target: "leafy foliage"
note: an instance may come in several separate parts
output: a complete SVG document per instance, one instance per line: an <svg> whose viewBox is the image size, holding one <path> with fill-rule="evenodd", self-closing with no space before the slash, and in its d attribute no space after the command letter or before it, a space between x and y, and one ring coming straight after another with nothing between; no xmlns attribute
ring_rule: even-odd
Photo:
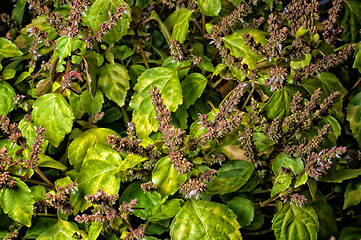
<svg viewBox="0 0 361 240"><path fill-rule="evenodd" d="M358 239L361 232L360 207L361 197L361 95L360 6L358 1L346 0L323 1L233 0L164 0L160 1L138 0L55 0L17 0L11 13L0 15L1 21L8 26L7 32L0 31L0 236L7 239L252 239L257 236L267 239Z"/></svg>

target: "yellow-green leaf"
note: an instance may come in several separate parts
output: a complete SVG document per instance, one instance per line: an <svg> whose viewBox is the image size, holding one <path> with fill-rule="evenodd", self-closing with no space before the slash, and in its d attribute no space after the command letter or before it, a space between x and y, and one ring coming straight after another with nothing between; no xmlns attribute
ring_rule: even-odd
<svg viewBox="0 0 361 240"><path fill-rule="evenodd" d="M178 72L174 69L162 67L158 67L156 68L148 69L141 74L134 88L135 92L129 105L134 109L133 114L133 120L140 138L147 138L152 131L157 131L158 127L157 119L155 119L156 115L149 92L152 86L157 87L161 94L165 104L169 109L172 112L176 111L179 105L183 103L181 85L178 76Z"/></svg>
<svg viewBox="0 0 361 240"><path fill-rule="evenodd" d="M33 214L33 206L35 202L33 199L30 188L23 182L19 179L15 178L16 183L16 187L11 189L3 188L1 194L1 205L5 213L9 215L13 220L17 221L26 226L29 227L31 226L31 221Z"/></svg>
<svg viewBox="0 0 361 240"><path fill-rule="evenodd" d="M36 100L33 106L32 117L33 121L37 126L41 125L45 127L45 131L44 135L45 139L49 140L53 145L57 147L64 138L66 134L70 133L72 129L73 121L74 117L73 112L69 105L61 94L51 93L42 96Z"/></svg>
<svg viewBox="0 0 361 240"><path fill-rule="evenodd" d="M172 239L182 240L197 239L205 239L209 240L213 239L232 240L242 240L241 234L239 231L240 225L236 220L237 216L225 205L219 203L200 200L189 199L178 213L173 220L170 228L170 232Z"/></svg>

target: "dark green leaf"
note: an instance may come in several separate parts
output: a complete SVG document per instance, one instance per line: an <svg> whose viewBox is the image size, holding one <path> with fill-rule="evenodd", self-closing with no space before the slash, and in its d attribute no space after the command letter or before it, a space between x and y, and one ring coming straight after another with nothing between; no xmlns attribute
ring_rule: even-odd
<svg viewBox="0 0 361 240"><path fill-rule="evenodd" d="M243 226L249 225L253 220L254 218L254 206L253 202L248 199L240 197L236 197L231 200L227 202L227 206L237 215L237 220L240 225Z"/></svg>
<svg viewBox="0 0 361 240"><path fill-rule="evenodd" d="M359 146L361 147L361 92L354 96L353 98L350 102L347 109L347 119L350 123L351 131L352 129L353 136L357 141Z"/></svg>
<svg viewBox="0 0 361 240"><path fill-rule="evenodd" d="M41 218L36 218L35 217L34 222L31 227L27 229L25 237L22 239L35 239L42 233L55 224L56 224L57 220L52 218L48 218L40 217Z"/></svg>
<svg viewBox="0 0 361 240"><path fill-rule="evenodd" d="M160 32L161 31L169 46L171 45L171 40L172 38L169 32L169 31L163 22L155 11L153 11L150 16L150 18L156 20L158 23L160 28Z"/></svg>
<svg viewBox="0 0 361 240"><path fill-rule="evenodd" d="M341 168L339 169L331 169L331 171L328 171L326 175L321 178L320 181L327 182L341 183L342 181L350 179L355 178L361 175L361 169L355 169Z"/></svg>
<svg viewBox="0 0 361 240"><path fill-rule="evenodd" d="M317 215L315 210L311 207L306 205L302 206L298 206L293 203L286 203L283 207L278 213L276 213L272 221L273 224L272 227L277 240L301 239L310 240L316 240L319 228L319 224Z"/></svg>
<svg viewBox="0 0 361 240"><path fill-rule="evenodd" d="M319 230L318 235L318 239L330 239L332 235L333 236L337 236L338 234L336 220L335 220L332 207L329 205L326 199L319 190L316 195L316 201L311 201L310 206L316 211L318 218L320 227Z"/></svg>
<svg viewBox="0 0 361 240"><path fill-rule="evenodd" d="M33 121L37 126L41 125L45 127L44 137L51 142L54 146L58 147L60 143L64 138L66 133L70 133L72 128L74 116L72 110L69 105L66 101L61 94L51 93L42 96L36 100L33 106L32 117Z"/></svg>
<svg viewBox="0 0 361 240"><path fill-rule="evenodd" d="M303 88L300 87L296 85L293 85L289 84L282 90L276 91L273 93L271 97L263 108L266 114L267 118L272 119L276 118L277 117L283 118L290 113L290 103L294 94L298 91L303 92Z"/></svg>
<svg viewBox="0 0 361 240"><path fill-rule="evenodd" d="M353 226L345 226L340 233L339 240L360 240L361 232L361 227Z"/></svg>
<svg viewBox="0 0 361 240"><path fill-rule="evenodd" d="M186 203L174 218L171 225L171 232L170 232L172 239L182 240L195 239L210 239L235 240L242 239L241 234L239 231L240 225L236 220L237 216L225 205L213 202L201 200L197 200L190 199Z"/></svg>
<svg viewBox="0 0 361 240"><path fill-rule="evenodd" d="M27 2L26 0L18 0L12 12L12 14L11 19L15 21L20 25L21 25Z"/></svg>
<svg viewBox="0 0 361 240"><path fill-rule="evenodd" d="M361 26L361 7L358 0L350 0L346 1L343 1L343 5L344 9L343 14L341 17L341 24L343 28L342 35L341 34L342 38L345 42L358 42L360 39L360 35L359 30Z"/></svg>
<svg viewBox="0 0 361 240"><path fill-rule="evenodd" d="M113 64L115 65L109 64L105 65L99 69L99 77L98 84L103 93L110 99L117 103L120 106L124 106L125 98L127 94L127 90L129 89L129 83L130 77L129 77L127 69L123 66L117 63Z"/></svg>
<svg viewBox="0 0 361 240"><path fill-rule="evenodd" d="M352 181L347 184L346 189L344 196L345 201L343 207L343 209L345 209L351 206L354 206L360 203L361 201L361 179L357 179L353 181Z"/></svg>
<svg viewBox="0 0 361 240"><path fill-rule="evenodd" d="M344 115L343 114L342 107L342 101L343 93L342 91L343 87L339 80L338 79L334 74L327 72L321 72L318 77L317 75L314 79L309 79L305 80L302 86L304 86L307 91L311 94L317 89L320 88L322 89L322 93L321 98L323 99L327 97L332 94L332 93L337 91L341 92L341 94L334 106L335 109L340 116Z"/></svg>
<svg viewBox="0 0 361 240"><path fill-rule="evenodd" d="M140 182L134 182L128 186L123 192L121 196L119 201L122 203L124 201L129 202L134 199L136 198L138 203L137 207L141 209L135 209L134 212L135 215L143 219L147 219L151 214L151 209L162 202L160 199L160 194L156 192L150 193L152 192L145 192L141 189L140 184Z"/></svg>
<svg viewBox="0 0 361 240"><path fill-rule="evenodd" d="M197 99L201 96L207 84L207 78L201 74L197 73L191 73L191 74L186 76L186 77L182 82L181 84L183 93L183 100L184 98L183 104L186 109L190 108L188 107L194 104Z"/></svg>
<svg viewBox="0 0 361 240"><path fill-rule="evenodd" d="M217 175L207 186L207 192L214 194L220 193L218 194L224 194L233 192L237 190L245 184L251 176L254 170L254 164L243 160L233 160L226 163L218 170Z"/></svg>

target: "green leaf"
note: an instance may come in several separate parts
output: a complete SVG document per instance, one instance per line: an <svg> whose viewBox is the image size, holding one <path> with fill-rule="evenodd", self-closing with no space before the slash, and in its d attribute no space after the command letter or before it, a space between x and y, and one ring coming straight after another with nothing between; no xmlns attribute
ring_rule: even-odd
<svg viewBox="0 0 361 240"><path fill-rule="evenodd" d="M107 136L112 135L112 134L117 135L114 131L106 128L93 128L84 132L76 137L69 146L68 151L68 155L70 164L74 166L77 171L79 171L85 157L89 149L97 144L101 144L105 146L110 148L112 146L108 143Z"/></svg>
<svg viewBox="0 0 361 240"><path fill-rule="evenodd" d="M96 221L94 221L91 225L89 229L89 233L88 231L89 236L89 240L94 240L98 239L98 237L101 232L103 228L103 224Z"/></svg>
<svg viewBox="0 0 361 240"><path fill-rule="evenodd" d="M187 129L188 127L187 123L189 115L184 106L185 105L180 105L177 110L176 112L171 113L172 125L183 130Z"/></svg>
<svg viewBox="0 0 361 240"><path fill-rule="evenodd" d="M271 191L271 197L285 190L290 186L292 182L292 177L289 175L284 173L280 173L276 178Z"/></svg>
<svg viewBox="0 0 361 240"><path fill-rule="evenodd" d="M3 81L1 82L0 83L0 115L5 115L9 113L9 112L13 110L14 104L13 96L15 95L15 92L13 88L7 82ZM1 50L1 46L0 48Z"/></svg>
<svg viewBox="0 0 361 240"><path fill-rule="evenodd" d="M353 68L357 68L360 73L361 73L361 42L359 42L356 46L356 48L355 53L356 53L354 58L355 58L353 65Z"/></svg>
<svg viewBox="0 0 361 240"><path fill-rule="evenodd" d="M162 204L159 204L152 208L151 211L151 222L157 223L156 222L172 218L178 213L184 203L183 200L179 199L171 199Z"/></svg>
<svg viewBox="0 0 361 240"><path fill-rule="evenodd" d="M342 93L341 94L340 96L333 107L340 116L344 115L343 114L342 103L343 92L342 91L343 87L339 80L338 79L333 73L327 72L321 72L318 77L317 75L314 79L306 79L302 85L311 95L316 89L321 88L322 92L321 99L323 99L327 97L334 92L338 91Z"/></svg>
<svg viewBox="0 0 361 240"><path fill-rule="evenodd" d="M343 168L335 169L331 168L331 170L327 172L328 173L319 180L323 182L328 182L341 183L342 181L350 179L355 178L361 175L361 169L355 169Z"/></svg>
<svg viewBox="0 0 361 240"><path fill-rule="evenodd" d="M340 235L338 239L341 240L359 240L361 235L361 227L353 226L346 226L341 230Z"/></svg>
<svg viewBox="0 0 361 240"><path fill-rule="evenodd" d="M37 185L30 188L31 189L31 193L34 201L36 202L41 200L45 200L46 196L46 191L44 186L41 186Z"/></svg>
<svg viewBox="0 0 361 240"><path fill-rule="evenodd" d="M11 19L15 21L20 25L21 25L23 17L25 11L25 7L27 3L27 0L18 0L12 12Z"/></svg>
<svg viewBox="0 0 361 240"><path fill-rule="evenodd" d="M171 40L172 38L169 32L169 31L163 22L155 11L153 11L150 16L150 19L153 19L157 21L159 25L160 30L162 33L167 42L167 43L170 47L171 43Z"/></svg>
<svg viewBox="0 0 361 240"><path fill-rule="evenodd" d="M207 84L207 78L201 74L199 73L192 73L188 75L187 75L185 79L183 80L181 84L182 88L183 96L184 101L183 102L184 107L188 110L189 106L193 105L197 99L201 96Z"/></svg>
<svg viewBox="0 0 361 240"><path fill-rule="evenodd" d="M80 103L82 106L91 117L97 113L101 112L103 103L104 103L104 100L102 92L99 90L97 90L94 97L92 95L89 91L90 90L86 90L81 94L80 99Z"/></svg>
<svg viewBox="0 0 361 240"><path fill-rule="evenodd" d="M4 80L8 80L14 78L14 77L16 74L16 70L14 69L9 68L5 68L3 71L2 75L2 79Z"/></svg>
<svg viewBox="0 0 361 240"><path fill-rule="evenodd" d="M52 158L46 155L42 154L40 155L39 156L39 161L37 165L39 167L45 167L50 168L57 169L61 171L65 171L67 168L67 167L58 161L57 161Z"/></svg>
<svg viewBox="0 0 361 240"><path fill-rule="evenodd" d="M343 209L345 209L351 206L354 206L360 203L361 201L361 179L357 179L354 181L352 181L347 184L346 189L344 196L345 201L343 207Z"/></svg>
<svg viewBox="0 0 361 240"><path fill-rule="evenodd" d="M261 58L258 54L250 49L243 39L242 35L246 33L248 33L254 38L256 42L261 44L263 46L267 44L267 40L263 31L257 29L249 28L245 28L223 38L223 41L226 47L230 49L230 53L234 56L238 58L238 57L242 57L243 58L242 63L246 63L250 69L255 69L257 64L257 63Z"/></svg>
<svg viewBox="0 0 361 240"><path fill-rule="evenodd" d="M125 98L127 94L127 90L129 89L129 83L130 77L129 77L127 69L123 66L117 63L113 65L111 64L107 64L103 66L103 67L99 69L99 77L98 84L103 93L110 99L117 103L120 106L124 106Z"/></svg>
<svg viewBox="0 0 361 240"><path fill-rule="evenodd" d="M70 222L63 220L60 218L58 218L58 222L56 224L49 228L40 235L37 239L38 240L51 240L55 239L60 240L74 239L74 235L78 235L81 238L87 238L86 234L82 231L77 228Z"/></svg>
<svg viewBox="0 0 361 240"><path fill-rule="evenodd" d="M66 134L71 132L73 123L74 116L72 110L69 105L66 101L61 94L51 93L42 96L36 100L33 106L32 117L33 121L37 126L41 125L45 127L44 137L52 143L56 147L58 147L60 143L64 138Z"/></svg>
<svg viewBox="0 0 361 240"><path fill-rule="evenodd" d="M343 31L341 37L343 41L348 42L358 42L360 39L360 35L359 30L361 26L361 7L358 0L351 0L347 1L343 1L343 15L341 16L341 20L340 22L343 28Z"/></svg>
<svg viewBox="0 0 361 240"><path fill-rule="evenodd" d="M175 24L173 28L172 34L172 38L176 39L177 40L181 43L182 43L185 41L189 28L189 21L193 12L192 10L188 10L183 8L179 10L178 11L177 18Z"/></svg>
<svg viewBox="0 0 361 240"><path fill-rule="evenodd" d="M92 5L89 11L88 15L88 19L91 27L95 34L100 28L100 23L103 23L109 20L108 15L109 12L113 14L116 12L116 8L123 5L127 8L127 13L123 13L121 18L119 19L117 23L107 34L103 36L103 40L107 43L112 46L122 38L127 32L130 25L131 17L131 9L127 3L122 0L96 0Z"/></svg>
<svg viewBox="0 0 361 240"><path fill-rule="evenodd" d="M5 213L9 215L13 220L17 221L26 226L29 227L31 226L31 221L33 214L33 206L35 202L32 196L31 191L27 185L19 179L13 178L16 182L16 187L11 189L3 188L1 194L1 205Z"/></svg>
<svg viewBox="0 0 361 240"><path fill-rule="evenodd" d="M350 102L347 109L347 119L350 123L350 127L352 131L353 135L353 136L357 141L359 146L361 147L361 99L361 92L359 92Z"/></svg>
<svg viewBox="0 0 361 240"><path fill-rule="evenodd" d="M161 203L160 196L160 194L156 192L151 193L149 191L144 193L140 186L142 184L139 182L134 182L128 186L123 192L119 200L120 204L124 201L129 202L134 199L138 199L137 200L138 203L136 207L140 209L134 209L134 215L143 219L148 219L150 216L152 212L151 211L152 208Z"/></svg>
<svg viewBox="0 0 361 240"><path fill-rule="evenodd" d="M123 61L127 58L133 55L134 53L134 51L130 48L125 45L120 45L122 46L116 46L113 51L114 57L118 58L119 60Z"/></svg>
<svg viewBox="0 0 361 240"><path fill-rule="evenodd" d="M27 229L25 237L22 239L37 239L38 236L52 226L57 223L57 220L52 218L36 217L38 218L34 218L34 221L31 227Z"/></svg>
<svg viewBox="0 0 361 240"><path fill-rule="evenodd" d="M160 160L159 160L152 173L152 181L157 187L158 192L163 196L172 195L179 189L179 184L186 181L187 175L178 173L175 168L171 163L169 157L164 157Z"/></svg>
<svg viewBox="0 0 361 240"><path fill-rule="evenodd" d="M170 234L173 239L181 240L186 239L207 239L238 240L242 239L241 234L239 231L240 225L236 220L237 216L225 205L213 202L201 200L197 200L189 199L178 213L173 220L170 229Z"/></svg>
<svg viewBox="0 0 361 240"><path fill-rule="evenodd" d="M72 48L73 42L73 38L67 36L63 36L58 39L57 38L56 47L56 52L58 53L59 59L59 64L67 57L71 55Z"/></svg>
<svg viewBox="0 0 361 240"><path fill-rule="evenodd" d="M219 0L198 0L197 2L199 7L200 7L201 12L208 16L217 16L221 9L221 1Z"/></svg>
<svg viewBox="0 0 361 240"><path fill-rule="evenodd" d="M0 40L0 59L5 58L9 58L18 56L22 56L23 54L17 47L16 45L9 40L5 38L1 37Z"/></svg>
<svg viewBox="0 0 361 240"><path fill-rule="evenodd" d="M310 206L316 211L318 217L319 225L318 239L330 239L332 235L333 236L337 236L338 234L336 221L334 216L332 207L329 205L326 199L319 190L316 195L316 201L312 201L309 205Z"/></svg>
<svg viewBox="0 0 361 240"><path fill-rule="evenodd" d="M277 117L283 118L290 113L290 103L294 94L298 91L302 93L304 92L302 87L300 87L296 85L288 84L289 85L285 86L283 90L275 91L272 95L271 97L263 108L268 119L273 119Z"/></svg>
<svg viewBox="0 0 361 240"><path fill-rule="evenodd" d="M229 208L237 215L237 220L240 225L243 226L249 225L253 220L254 218L254 206L253 202L248 199L240 197L236 197L226 203Z"/></svg>
<svg viewBox="0 0 361 240"><path fill-rule="evenodd" d="M117 152L101 144L96 144L88 150L83 162L80 172L76 180L79 189L76 194L72 196L71 201L76 210L82 211L88 208L91 205L83 198L87 195L94 194L101 188L105 193L110 194L114 194L118 193L120 185L120 179L116 177L116 171L122 160Z"/></svg>
<svg viewBox="0 0 361 240"><path fill-rule="evenodd" d="M317 233L319 229L319 224L317 215L315 210L311 207L306 205L301 207L296 205L293 203L286 203L283 207L278 213L276 213L272 221L272 228L277 240L301 239L306 240L317 240Z"/></svg>
<svg viewBox="0 0 361 240"><path fill-rule="evenodd" d="M176 111L179 105L183 103L182 96L182 90L177 71L173 69L162 67L156 67L158 68L147 69L139 78L134 88L135 92L130 103L130 107L134 108L133 115L133 120L140 138L147 138L152 131L157 131L158 127L157 119L155 119L156 115L149 93L152 85L158 88L162 96L164 103L168 108L172 112Z"/></svg>
<svg viewBox="0 0 361 240"><path fill-rule="evenodd" d="M253 139L255 140L255 145L258 151L261 152L262 152L270 148L274 145L274 142L267 137L264 133L259 132L255 132L253 135Z"/></svg>
<svg viewBox="0 0 361 240"><path fill-rule="evenodd" d="M131 154L129 154L120 164L116 170L117 177L118 175L122 181L126 180L126 170L130 168L134 167L138 164L147 160L148 159L137 155Z"/></svg>
<svg viewBox="0 0 361 240"><path fill-rule="evenodd" d="M233 192L237 190L245 184L249 179L254 171L254 164L243 160L233 160L226 163L218 170L217 175L207 186L207 192L213 194L224 194Z"/></svg>
<svg viewBox="0 0 361 240"><path fill-rule="evenodd" d="M295 188L299 188L298 187L303 185L307 182L308 178L308 174L307 176L306 172L302 172L301 174L296 177L295 186Z"/></svg>
<svg viewBox="0 0 361 240"><path fill-rule="evenodd" d="M201 57L203 61L204 62L196 65L203 71L213 72L214 70L213 63L212 65L211 59L203 55Z"/></svg>
<svg viewBox="0 0 361 240"><path fill-rule="evenodd" d="M287 155L285 153L281 152L275 158L272 164L272 169L275 174L278 175L280 174L280 167L290 168L288 167L290 167L294 175L297 175L300 171L304 169L304 166L302 161L301 158L291 158Z"/></svg>
<svg viewBox="0 0 361 240"><path fill-rule="evenodd" d="M290 67L294 69L300 69L302 66L302 68L310 64L311 62L312 57L311 53L310 53L305 56L305 59L304 59L300 61L290 61Z"/></svg>

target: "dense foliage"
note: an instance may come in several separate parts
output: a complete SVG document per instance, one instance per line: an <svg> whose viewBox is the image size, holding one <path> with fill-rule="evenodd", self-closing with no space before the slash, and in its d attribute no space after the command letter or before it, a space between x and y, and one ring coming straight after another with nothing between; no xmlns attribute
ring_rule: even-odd
<svg viewBox="0 0 361 240"><path fill-rule="evenodd" d="M0 235L5 239L245 239L253 239L261 236L267 239L361 239L361 98L361 44L360 40L361 6L357 0L318 1L314 0L281 1L277 0L158 0L17 0L11 15L2 14L0 19L10 27L5 36L0 38Z"/></svg>

